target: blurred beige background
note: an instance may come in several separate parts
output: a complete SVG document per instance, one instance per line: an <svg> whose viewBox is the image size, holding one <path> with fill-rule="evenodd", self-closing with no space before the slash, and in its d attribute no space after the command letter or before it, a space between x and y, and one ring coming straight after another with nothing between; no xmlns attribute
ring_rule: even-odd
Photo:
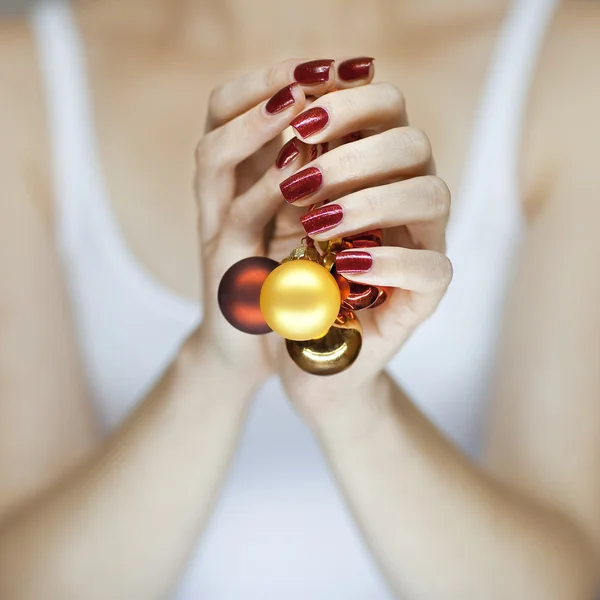
<svg viewBox="0 0 600 600"><path fill-rule="evenodd" d="M22 10L29 5L33 3L33 0L0 0L0 13L14 13Z"/></svg>

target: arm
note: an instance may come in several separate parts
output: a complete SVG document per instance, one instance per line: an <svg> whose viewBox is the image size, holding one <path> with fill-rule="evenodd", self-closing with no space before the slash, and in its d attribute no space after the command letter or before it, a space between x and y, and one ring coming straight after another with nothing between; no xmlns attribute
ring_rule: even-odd
<svg viewBox="0 0 600 600"><path fill-rule="evenodd" d="M583 214L560 200L562 193L550 199L545 215L534 224L514 297L490 442L489 471L472 464L427 420L387 376L380 378L377 389L345 399L337 405L312 415L323 447L370 544L396 590L410 600L490 597L518 599L591 599L597 574L600 545L600 478L596 463L600 454L600 397L598 329L600 325L600 271L582 263L582 256L600 256L599 237L591 231L600 220L597 209ZM579 196L572 187L569 199Z"/></svg>
<svg viewBox="0 0 600 600"><path fill-rule="evenodd" d="M505 484L500 478L473 464L445 438L386 377L377 390L370 389L368 396L346 398L335 414L331 411L319 418L318 433L325 451L371 548L399 598L417 600L497 598L501 599L592 600L596 575L593 552L595 543L589 528L583 528L573 505L578 502L577 489L564 489L555 497ZM539 435L553 436L544 420L539 426L547 429ZM544 472L550 473L552 466L548 461ZM578 487L588 484L582 480Z"/></svg>
<svg viewBox="0 0 600 600"><path fill-rule="evenodd" d="M282 203L272 191L272 203L267 206L265 189L280 175L272 168L256 184L247 176L245 199L261 209L230 219L229 210L235 198L236 167L284 130L305 101L302 89L293 89L295 103L272 115L265 110L265 100L291 77L292 62L262 71L214 92L230 102L215 101L220 121L200 142L197 154L197 188L201 234L204 283L204 322L182 348L171 367L125 423L106 441L97 440L79 372L76 350L56 253L46 224L32 199L31 174L22 167L29 162L14 144L0 149L0 303L2 323L0 338L0 597L15 600L36 598L161 599L172 589L208 516L238 437L250 396L270 370L261 339L232 330L218 312L216 288L223 271L238 259L255 253L260 246L263 223L270 220ZM27 122L8 109L0 111L0 120L8 126ZM18 125L5 139L16 145L25 136ZM222 231L231 237L222 244Z"/></svg>
<svg viewBox="0 0 600 600"><path fill-rule="evenodd" d="M46 230L27 197L3 188L0 263L2 329L0 333L0 374L2 382L0 404L0 598L161 598L174 582L206 518L240 430L252 385L243 377L231 378L231 367L200 350L203 346L193 337L154 390L115 435L91 453L96 438L78 373L73 338L60 283L57 261Z"/></svg>
<svg viewBox="0 0 600 600"><path fill-rule="evenodd" d="M600 547L600 475L596 464L600 455L600 380L597 373L600 362L600 270L596 267L600 252L597 155L598 125L593 94L586 94L588 111L583 109L581 92L574 89L582 126L553 119L559 139L541 143L548 161L540 174L545 205L532 224L510 303L485 465L474 465L436 429L386 375L357 393L312 407L309 417L367 540L398 596L411 600L487 599L589 600L593 597L599 569ZM574 116L559 99L556 107L571 121Z"/></svg>
<svg viewBox="0 0 600 600"><path fill-rule="evenodd" d="M0 532L0 590L5 598L81 598L162 598L174 584L209 514L218 485L223 476L241 426L249 392L224 364L197 353L191 341L157 387L125 425L91 457L59 482L16 510L5 515Z"/></svg>

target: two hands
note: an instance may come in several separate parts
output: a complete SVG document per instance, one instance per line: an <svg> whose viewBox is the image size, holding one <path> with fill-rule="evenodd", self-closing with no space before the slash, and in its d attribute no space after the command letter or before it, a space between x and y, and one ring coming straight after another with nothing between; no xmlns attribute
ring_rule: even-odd
<svg viewBox="0 0 600 600"><path fill-rule="evenodd" d="M551 502L543 489L536 496L495 478L464 457L385 377L384 366L415 328L436 308L450 279L451 268L443 253L449 198L446 186L433 175L431 152L426 136L407 125L402 95L390 84L371 84L372 69L327 61L297 68L299 61L290 61L222 86L212 96L206 134L198 146L196 186L204 282L204 322L173 364L125 422L77 468L0 518L0 598L164 598L173 590L207 520L243 426L245 403L235 402L277 370L289 396L309 420L317 421L324 453L373 552L394 591L410 600L495 598L559 600L591 598L597 577L597 553L591 528L576 509L577 489L595 517L590 474L576 464L584 482L569 490L574 481L551 460L545 478L532 470L534 485L550 480L562 488ZM322 239L383 227L384 247L369 249L373 264L365 273L344 274L355 281L395 288L385 305L360 314L365 334L363 353L349 370L331 377L305 375L288 357L278 335L250 336L231 328L216 306L220 276L238 259L263 254L280 261L305 233L300 220L308 205L332 197L343 220L313 236ZM531 447L539 471L545 466L539 449L553 442L547 427L554 417L554 435L571 443L572 428L561 437L558 425L564 406L573 406L568 423L582 417L579 404L565 402L558 385L554 415L544 419ZM363 139L333 149L309 164L308 144L337 140L358 131ZM39 415L40 397L14 394L15 414ZM295 123L298 136L273 163L288 124L312 109L307 125ZM313 193L286 204L280 184L285 192L314 189ZM73 424L73 403L62 405L65 424ZM584 455L567 445L572 456L592 456L590 437ZM312 167L313 177L289 178ZM295 76L303 82L279 93ZM42 443L40 465L47 466L47 454ZM536 414L530 403L519 415ZM547 377L543 375L543 398L548 395ZM516 400L526 400L527 387ZM23 480L20 469L12 480Z"/></svg>
<svg viewBox="0 0 600 600"><path fill-rule="evenodd" d="M211 94L206 133L197 146L195 188L198 203L200 244L204 286L204 319L198 340L205 352L212 352L252 389L269 375L278 370L289 398L304 412L312 413L342 390L358 391L364 399L377 384L387 363L417 326L435 310L453 276L450 263L444 254L451 195L445 183L435 175L430 144L424 133L408 125L405 103L399 89L388 83L373 83L373 64L368 58L345 61L287 61L222 85ZM339 253L337 269L352 281L393 288L387 303L377 309L362 312L363 351L352 368L335 376L317 377L306 374L288 359L283 340L276 335L252 336L237 331L222 317L217 304L217 289L223 273L237 260L259 254L281 261L306 233L316 240L326 240L376 228L384 228L383 247L369 249L357 258ZM358 131L361 139L338 147L310 162L309 144L334 142ZM333 197L325 217L300 220L311 205ZM282 147L282 134L292 123L295 137Z"/></svg>

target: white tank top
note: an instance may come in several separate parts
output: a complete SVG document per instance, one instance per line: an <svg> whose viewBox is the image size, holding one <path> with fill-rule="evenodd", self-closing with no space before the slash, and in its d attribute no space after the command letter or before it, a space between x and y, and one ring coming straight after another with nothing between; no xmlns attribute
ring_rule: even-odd
<svg viewBox="0 0 600 600"><path fill-rule="evenodd" d="M512 0L494 52L475 123L469 154L448 233L448 250L456 275L436 314L422 326L389 364L388 370L429 417L468 453L476 456L501 322L501 313L523 227L517 170L524 106L538 51L558 0ZM46 93L52 148L56 210L56 240L62 256L89 385L97 410L108 431L116 426L153 385L201 317L201 308L165 289L139 263L125 243L111 210L100 164L82 46L69 2L55 0L37 5L31 20L38 47ZM392 598L365 547L312 437L290 407L276 377L271 379L259 390L243 439L217 508L174 598L181 600L269 600L380 600Z"/></svg>

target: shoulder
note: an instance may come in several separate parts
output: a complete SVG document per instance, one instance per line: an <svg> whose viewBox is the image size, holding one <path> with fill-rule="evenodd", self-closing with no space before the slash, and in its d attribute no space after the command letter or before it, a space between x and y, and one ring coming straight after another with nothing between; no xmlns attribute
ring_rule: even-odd
<svg viewBox="0 0 600 600"><path fill-rule="evenodd" d="M571 0L562 3L548 32L540 59L537 92L553 94L551 97L546 96L546 103L550 108L565 115L563 121L570 121L574 118L584 120L591 115L575 109L598 106L596 101L600 96L600 79L598 75L598 60L600 56L600 2L593 0ZM559 106L559 102L567 102L567 106ZM537 101L544 101L538 94Z"/></svg>
<svg viewBox="0 0 600 600"><path fill-rule="evenodd" d="M523 147L523 182L528 208L534 214L539 211L552 185L569 187L568 180L578 178L578 185L597 186L596 195L600 192L600 181L597 174L596 163L600 150L600 120L597 115L600 104L600 82L598 62L600 58L600 3L592 0L568 0L562 2L548 31L538 63L525 115ZM587 202L585 195L580 202Z"/></svg>
<svg viewBox="0 0 600 600"><path fill-rule="evenodd" d="M15 117L19 119L34 113L41 100L41 94L38 63L32 34L28 22L23 19L14 19L0 18L0 81L2 81L2 92L0 96L1 107L0 116L7 126L12 122L14 127L23 126L23 122L15 122Z"/></svg>
<svg viewBox="0 0 600 600"><path fill-rule="evenodd" d="M598 35L598 25L600 25L600 4L595 0L568 0L562 2L557 14L554 41L558 43L561 39L565 41L570 41L581 48L600 48L600 38Z"/></svg>
<svg viewBox="0 0 600 600"><path fill-rule="evenodd" d="M30 195L49 220L51 211L49 160L49 136L37 52L30 25L26 19L18 18L0 18L0 122L0 190L11 183L26 186ZM6 180L20 178L18 182Z"/></svg>

